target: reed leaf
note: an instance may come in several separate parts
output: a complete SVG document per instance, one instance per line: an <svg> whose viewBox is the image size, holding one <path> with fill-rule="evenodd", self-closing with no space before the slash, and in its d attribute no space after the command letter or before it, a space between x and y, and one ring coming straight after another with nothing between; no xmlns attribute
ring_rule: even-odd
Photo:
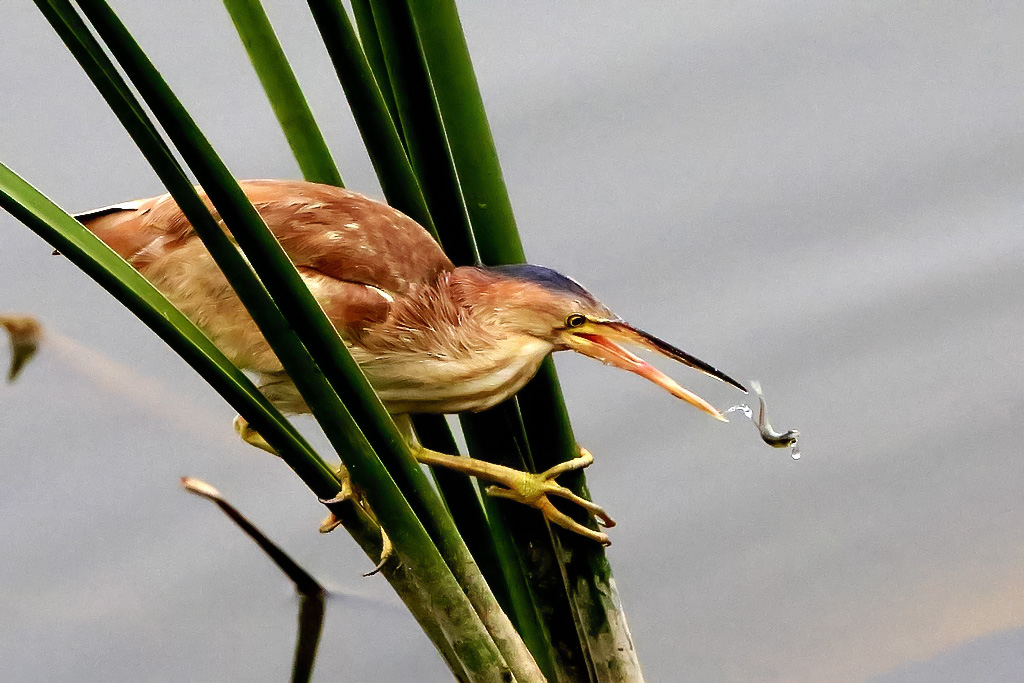
<svg viewBox="0 0 1024 683"><path fill-rule="evenodd" d="M504 533L494 532L508 580L513 586L519 584L519 592L529 596L529 600L519 600L515 606L517 621L530 637L530 642L542 652L549 679L553 681L575 682L589 679L586 655L580 637L576 614L568 598L559 554L551 525L539 514L523 511L520 506L505 501L492 499L488 501L488 515ZM528 471L536 471L519 417L516 399L511 399L496 407L476 414L459 416L471 454L506 466Z"/></svg>
<svg viewBox="0 0 1024 683"><path fill-rule="evenodd" d="M603 548L579 536L561 534L559 538L569 595L574 605L586 642L590 665L597 682L623 682L644 681L636 650L607 557ZM547 454L551 462L576 456L578 449L552 361L549 357L542 365L536 377L519 392L519 404L522 417L533 452ZM561 483L579 495L591 499L583 473L568 473Z"/></svg>
<svg viewBox="0 0 1024 683"><path fill-rule="evenodd" d="M437 233L423 196L422 190L405 153L400 135L347 14L340 0L306 0L325 45L349 104L385 196L390 204L398 208L418 222L437 238Z"/></svg>
<svg viewBox="0 0 1024 683"><path fill-rule="evenodd" d="M494 580L500 576L500 570L482 508L471 482L463 475L443 469L432 468L439 487L459 531L503 607L508 602L505 598L507 591L500 581ZM454 442L446 423L440 416L418 416L414 419L426 447L449 452L448 445ZM363 41L364 50L375 46L380 49L372 15L364 15L362 28L366 35ZM235 5L255 3L260 15L260 33L273 35L273 31L257 0L226 0ZM365 121L369 117L380 116L381 112L378 108L359 108L358 119ZM377 83L385 94L392 93L382 61L378 78L386 79ZM401 203L407 196L419 197L419 188L409 186L406 193L397 195L395 204L402 209ZM393 145L378 152L384 156L397 153ZM396 182L406 182L413 178L409 173L398 175ZM405 158L398 158L393 163L405 167L409 164ZM326 149L315 148L310 153L326 153ZM329 155L322 164L333 165ZM419 209L414 205L410 211L414 213ZM362 91L357 83L352 89ZM378 128L386 128L387 123L383 122ZM291 71L286 62L282 68ZM284 61L284 54L276 50ZM254 66L259 70L259 66L254 60ZM349 76L348 71L340 75ZM242 27L235 22L241 32Z"/></svg>
<svg viewBox="0 0 1024 683"><path fill-rule="evenodd" d="M343 180L278 39L272 27L260 0L224 0L224 6L228 11L305 180L343 187Z"/></svg>
<svg viewBox="0 0 1024 683"><path fill-rule="evenodd" d="M384 86L395 94L409 162L414 169L438 231L438 237L447 254L456 265L472 265L478 261L458 185L447 149L426 71L407 9L402 3L382 3L372 0L369 4L372 14L375 43L381 47L384 61ZM521 606L532 602L532 596L525 592L514 593L525 585L520 577L511 577L508 573L518 571L518 564L499 561L494 535L506 533L497 522L489 523L482 504L472 483L442 468L433 468L434 477L461 532L503 608L508 612L536 658L545 660L548 649L530 641L530 637L536 630L523 623ZM437 416L420 415L414 418L416 430L425 446L441 452L456 453L457 449L446 423ZM544 671L550 677L550 666Z"/></svg>
<svg viewBox="0 0 1024 683"><path fill-rule="evenodd" d="M386 66L386 75L396 96L396 104L401 127L404 132L409 159L422 188L441 243L450 259L457 265L474 265L480 262L461 191L423 57L419 47L411 16L405 3L380 0L368 0L372 10Z"/></svg>
<svg viewBox="0 0 1024 683"><path fill-rule="evenodd" d="M223 496L218 489L204 481L193 477L182 477L179 481L186 491L203 498L213 503L250 538L260 547L268 557L293 583L298 593L304 596L324 595L325 590L319 582L230 503Z"/></svg>
<svg viewBox="0 0 1024 683"><path fill-rule="evenodd" d="M312 680L312 675L320 640L325 613L326 596L322 593L311 595L300 595L298 617L298 631L293 661L292 675L291 679L292 683L307 683Z"/></svg>
<svg viewBox="0 0 1024 683"><path fill-rule="evenodd" d="M396 96L410 158L423 187L443 245L456 265L471 265L478 262L474 239L464 207L459 183L410 14L405 4L370 0L391 83ZM491 548L475 548L475 554L492 553L499 557L500 577L487 573L492 587L500 580L507 588L506 608L548 678L552 680L570 680L574 669L563 661L571 653L577 653L576 660L583 660L557 561L546 562L547 587L554 588L554 593L535 590L539 583L527 581L519 548L529 548L530 557L538 556L537 548L551 545L548 528L540 516L517 505L488 500ZM485 416L467 415L460 418L473 456L522 470L528 469L511 432L506 429L506 421L499 418L480 430L471 428L487 420ZM548 627L566 625L570 628L558 628L560 644L554 644ZM446 500L453 501L460 495L457 491L446 492ZM524 528L531 530L529 535L520 533ZM545 622L541 615L553 617Z"/></svg>
<svg viewBox="0 0 1024 683"><path fill-rule="evenodd" d="M504 502L488 501L495 543L502 558L501 567L512 598L511 614L549 679L568 681L586 679L591 669L581 640L579 618L569 599L560 554L551 528L540 516ZM375 16L406 130L417 132L408 147L419 175L432 179L425 186L429 205L447 212L448 219L437 223L448 252L462 253L462 264L476 260L476 248L463 203L459 179L409 9L405 4L372 0ZM459 417L472 455L518 469L534 469L515 399L491 411ZM487 138L480 147L494 146Z"/></svg>
<svg viewBox="0 0 1024 683"><path fill-rule="evenodd" d="M504 182L496 150L457 11L453 0L407 0L427 65L444 128L448 133L448 141L468 214L482 262L489 265L525 262L525 254L517 232L511 203Z"/></svg>
<svg viewBox="0 0 1024 683"><path fill-rule="evenodd" d="M399 134L404 139L404 134L401 128L394 92L388 76L378 32L372 10L367 0L352 0L351 4L360 44L392 120L398 127Z"/></svg>

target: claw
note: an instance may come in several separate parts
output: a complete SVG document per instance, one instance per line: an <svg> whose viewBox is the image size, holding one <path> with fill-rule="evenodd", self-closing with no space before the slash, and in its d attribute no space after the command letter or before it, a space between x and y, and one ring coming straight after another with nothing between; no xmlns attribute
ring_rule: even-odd
<svg viewBox="0 0 1024 683"><path fill-rule="evenodd" d="M324 504L332 504L345 502L354 498L353 490L349 479L345 477L342 481L341 488L337 495L329 499L317 499Z"/></svg>
<svg viewBox="0 0 1024 683"><path fill-rule="evenodd" d="M394 549L391 540L382 527L381 529L382 545L380 557L378 564L370 571L362 575L365 577L369 577L378 573L392 556Z"/></svg>
<svg viewBox="0 0 1024 683"><path fill-rule="evenodd" d="M346 471L341 478L341 486L338 494L329 499L318 499L322 504L333 504L345 502L355 498L354 490ZM319 528L320 533L329 533L341 525L341 522L332 511L328 517L324 519Z"/></svg>
<svg viewBox="0 0 1024 683"><path fill-rule="evenodd" d="M380 528L382 544L380 558L376 566L370 571L362 575L365 577L369 577L379 573L394 553L393 545L389 537L382 527ZM339 527L342 523L340 519L332 512L321 524L319 528L320 533L329 533ZM320 499L324 503L333 503L342 502L347 499L341 494L335 498L328 500Z"/></svg>
<svg viewBox="0 0 1024 683"><path fill-rule="evenodd" d="M604 509L603 507L581 497L569 490L563 487L552 490L549 493L566 499L584 508L595 518L599 525L606 528L616 527L616 523Z"/></svg>
<svg viewBox="0 0 1024 683"><path fill-rule="evenodd" d="M341 486L337 495L329 499L318 499L325 505L341 503L351 501L356 505L363 509L375 520L368 506L354 488L347 470L343 466L338 470ZM368 577L376 574L382 569L393 554L393 545L389 537L382 527L380 527L382 545L379 563L370 571L362 575ZM343 524L340 519L331 511L329 515L322 523L319 528L320 533L329 533Z"/></svg>

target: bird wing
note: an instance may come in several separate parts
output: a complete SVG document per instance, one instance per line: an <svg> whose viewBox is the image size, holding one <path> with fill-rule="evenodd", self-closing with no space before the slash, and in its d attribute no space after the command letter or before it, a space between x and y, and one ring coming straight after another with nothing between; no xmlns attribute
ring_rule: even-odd
<svg viewBox="0 0 1024 683"><path fill-rule="evenodd" d="M349 338L357 338L364 329L388 318L394 302L418 289L434 285L441 274L455 268L432 237L415 221L389 206L349 190L300 181L278 180L241 181L242 189L268 225L335 326ZM155 284L177 306L197 323L242 367L263 371L280 371L280 366L236 297L223 295L231 290L213 260L170 194L105 207L76 215L77 219ZM209 199L199 190L203 201L210 207Z"/></svg>
<svg viewBox="0 0 1024 683"><path fill-rule="evenodd" d="M432 285L442 272L453 270L454 266L431 235L415 221L392 207L358 193L336 187L299 181L258 180L242 183L244 190L296 265L316 269L328 277L371 286L393 294L405 294L418 285Z"/></svg>
<svg viewBox="0 0 1024 683"><path fill-rule="evenodd" d="M293 180L248 180L239 184L291 259L307 276L314 271L330 279L367 286L393 296L405 294L420 285L432 285L441 273L455 268L437 243L418 223L395 209L361 194L337 187ZM110 206L80 214L75 217L140 271L195 236L192 227L169 194ZM208 206L210 201L201 193Z"/></svg>

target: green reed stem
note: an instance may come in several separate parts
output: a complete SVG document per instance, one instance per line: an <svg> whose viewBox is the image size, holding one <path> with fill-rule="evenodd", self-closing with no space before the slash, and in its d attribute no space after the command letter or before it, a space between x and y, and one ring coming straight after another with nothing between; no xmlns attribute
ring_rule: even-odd
<svg viewBox="0 0 1024 683"><path fill-rule="evenodd" d="M295 158L305 180L344 187L342 178L292 69L289 64L260 0L223 0Z"/></svg>

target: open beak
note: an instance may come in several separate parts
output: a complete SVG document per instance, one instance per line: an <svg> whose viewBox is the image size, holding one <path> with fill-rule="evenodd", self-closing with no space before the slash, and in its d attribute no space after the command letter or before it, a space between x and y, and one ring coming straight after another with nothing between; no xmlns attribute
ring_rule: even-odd
<svg viewBox="0 0 1024 683"><path fill-rule="evenodd" d="M622 321L604 321L600 322L589 322L580 328L569 331L566 337L566 344L571 349L610 365L635 373L662 387L674 395L721 421L728 421L717 409L700 397L684 388L672 379L642 359L615 342L635 345L654 351L680 362L739 389L747 394L746 388L736 381L710 365L657 338Z"/></svg>

